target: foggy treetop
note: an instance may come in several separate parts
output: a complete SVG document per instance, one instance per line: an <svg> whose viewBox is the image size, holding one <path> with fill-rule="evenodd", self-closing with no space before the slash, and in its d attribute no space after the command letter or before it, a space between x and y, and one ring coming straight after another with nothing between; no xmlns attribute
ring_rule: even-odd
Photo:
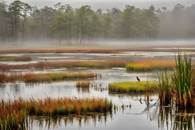
<svg viewBox="0 0 195 130"><path fill-rule="evenodd" d="M94 10L88 5L77 8L73 8L69 5L64 5L59 3L52 7L48 7L46 6L42 8L30 7L32 6L28 4L20 1L15 1L7 5L0 1L0 39L3 40L30 39L34 39L49 38L63 40L70 40L75 39L81 42L84 38L86 40L97 39L143 39L166 38L191 38L195 37L195 5L190 6L186 7L180 4L175 5L175 7L170 11L165 7L160 8L156 8L153 6L147 9L141 9L130 5L126 5L124 9L119 9L115 8L104 11L100 9Z"/></svg>

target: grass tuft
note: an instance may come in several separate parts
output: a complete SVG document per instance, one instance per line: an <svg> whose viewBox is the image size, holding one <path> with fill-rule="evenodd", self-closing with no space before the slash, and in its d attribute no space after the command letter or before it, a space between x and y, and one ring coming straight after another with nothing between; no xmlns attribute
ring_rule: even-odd
<svg viewBox="0 0 195 130"><path fill-rule="evenodd" d="M46 98L48 99L40 100L36 100L32 99L28 101L25 101L21 99L13 101L6 102L2 101L0 104L0 126L1 130L24 130L25 128L25 119L29 116L50 116L54 117L59 116L82 115L88 114L103 113L112 112L112 103L109 101L105 99L72 99L66 98L56 99Z"/></svg>
<svg viewBox="0 0 195 130"><path fill-rule="evenodd" d="M97 77L98 76L94 73L84 72L52 72L48 73L34 73L18 74L14 74L8 75L5 73L0 73L0 82L9 82L22 81L27 83L42 82L49 82L62 80L69 79L92 79Z"/></svg>
<svg viewBox="0 0 195 130"><path fill-rule="evenodd" d="M132 62L127 64L126 69L129 71L148 71L157 70L172 69L176 66L175 65L174 61L170 60L140 60L142 61L138 61Z"/></svg>
<svg viewBox="0 0 195 130"><path fill-rule="evenodd" d="M112 93L130 93L134 94L139 93L154 92L158 91L158 87L156 82L152 81L147 81L135 82L131 81L129 82L121 82L109 84L109 92Z"/></svg>

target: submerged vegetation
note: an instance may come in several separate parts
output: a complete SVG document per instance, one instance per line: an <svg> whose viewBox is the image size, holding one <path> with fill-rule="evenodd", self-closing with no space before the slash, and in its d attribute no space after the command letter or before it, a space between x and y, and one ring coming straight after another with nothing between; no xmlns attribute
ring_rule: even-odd
<svg viewBox="0 0 195 130"><path fill-rule="evenodd" d="M171 60L164 60L160 59L162 60L144 60L132 62L127 64L126 69L129 71L148 71L157 70L172 69L175 67L175 62Z"/></svg>
<svg viewBox="0 0 195 130"><path fill-rule="evenodd" d="M157 92L158 90L157 83L153 81L145 81L137 82L131 81L129 82L121 82L109 84L109 92L112 93L131 93L133 94L136 93L134 94L139 93L153 92Z"/></svg>
<svg viewBox="0 0 195 130"><path fill-rule="evenodd" d="M34 82L48 82L69 79L92 79L97 77L98 76L94 73L86 72L51 72L49 73L30 73L20 74L22 73L16 74L12 74L0 73L0 83L9 82L22 81L27 83Z"/></svg>
<svg viewBox="0 0 195 130"><path fill-rule="evenodd" d="M79 115L87 114L104 113L111 112L112 110L112 103L109 101L105 99L70 99L66 98L60 99L56 99L46 98L48 99L40 100L34 100L32 99L28 101L25 101L21 99L13 101L5 102L2 101L0 104L0 129L3 130L13 129L16 130L24 130L25 126L25 119L29 116L55 116L62 115L60 116Z"/></svg>

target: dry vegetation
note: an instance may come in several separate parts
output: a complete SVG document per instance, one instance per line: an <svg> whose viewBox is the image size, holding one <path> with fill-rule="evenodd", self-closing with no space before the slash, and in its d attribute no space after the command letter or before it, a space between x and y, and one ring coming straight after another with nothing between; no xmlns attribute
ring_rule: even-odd
<svg viewBox="0 0 195 130"><path fill-rule="evenodd" d="M25 101L21 99L13 101L14 102L3 102L3 100L0 104L0 126L1 130L14 130L25 129L25 119L28 115L33 116L55 116L62 115L60 116L79 115L101 113L111 112L112 110L112 103L109 101L105 99L70 99L66 98L60 99L56 99L46 98L48 99L40 100L34 100L32 99L28 101Z"/></svg>
<svg viewBox="0 0 195 130"><path fill-rule="evenodd" d="M91 84L89 80L78 80L80 81L76 81L76 87L79 92L81 91L84 92L89 92L90 88L90 84Z"/></svg>
<svg viewBox="0 0 195 130"><path fill-rule="evenodd" d="M71 79L92 79L97 77L98 76L94 73L86 72L51 72L49 73L30 73L20 74L22 73L16 74L11 74L9 75L5 73L1 73L0 76L0 82L6 82L23 81L28 83L33 82L47 82L60 80Z"/></svg>
<svg viewBox="0 0 195 130"><path fill-rule="evenodd" d="M80 80L76 82L76 87L79 88L89 88L90 86L90 81L86 80Z"/></svg>
<svg viewBox="0 0 195 130"><path fill-rule="evenodd" d="M175 61L173 60L162 60L164 59L159 60L155 59L156 60L149 59L150 60L133 61L135 62L128 63L126 67L128 71L146 71L157 70L172 69L175 67Z"/></svg>
<svg viewBox="0 0 195 130"><path fill-rule="evenodd" d="M55 68L72 67L84 67L97 68L101 68L118 67L126 67L124 66L128 63L127 61L115 60L83 60L71 60L69 61L48 61L35 63L23 64L9 64L11 65L5 64L0 64L0 70L18 69L28 69L33 68L40 69Z"/></svg>

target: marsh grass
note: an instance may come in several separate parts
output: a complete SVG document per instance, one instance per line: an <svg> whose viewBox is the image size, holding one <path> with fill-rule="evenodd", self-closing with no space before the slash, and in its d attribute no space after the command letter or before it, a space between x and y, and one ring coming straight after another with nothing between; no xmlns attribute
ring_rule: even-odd
<svg viewBox="0 0 195 130"><path fill-rule="evenodd" d="M162 60L147 60L135 61L127 64L126 67L127 71L136 71L140 72L147 71L162 70L167 69L173 69L175 66L175 62L171 60L166 60L160 59Z"/></svg>
<svg viewBox="0 0 195 130"><path fill-rule="evenodd" d="M31 57L25 56L0 56L0 61L31 61L32 60Z"/></svg>
<svg viewBox="0 0 195 130"><path fill-rule="evenodd" d="M78 80L80 81L76 81L76 86L78 91L87 92L89 92L90 86L90 81L88 80Z"/></svg>
<svg viewBox="0 0 195 130"><path fill-rule="evenodd" d="M20 105L19 103L11 104L10 102L6 103L3 101L1 101L0 106L0 130L25 130L26 126L25 122L26 112L25 113L22 109L21 111Z"/></svg>
<svg viewBox="0 0 195 130"><path fill-rule="evenodd" d="M134 94L143 93L152 92L156 92L158 91L158 87L156 82L154 81L143 81L139 82L131 81L129 82L123 82L113 83L109 84L109 92L112 93L130 93Z"/></svg>
<svg viewBox="0 0 195 130"><path fill-rule="evenodd" d="M172 74L170 72L166 71L158 73L158 80L159 92L160 104L163 105L167 105L171 104L172 98L173 87Z"/></svg>
<svg viewBox="0 0 195 130"><path fill-rule="evenodd" d="M28 101L25 101L21 99L13 101L6 102L2 101L0 104L0 129L3 130L25 130L26 118L29 116L49 116L53 117L60 116L81 115L112 112L112 103L109 101L105 99L70 99L66 98L56 99L46 98L48 99L40 100L36 100L32 99Z"/></svg>
<svg viewBox="0 0 195 130"><path fill-rule="evenodd" d="M181 107L185 107L193 105L191 103L192 81L192 62L191 57L190 57L186 55L181 55L180 52L176 58L176 66L174 74L174 78L176 93L176 103Z"/></svg>
<svg viewBox="0 0 195 130"><path fill-rule="evenodd" d="M43 69L60 68L69 68L80 67L97 68L104 68L121 67L126 67L124 66L128 63L127 61L119 60L72 60L68 61L44 61L36 63L22 64L11 64L13 65L5 64L1 64L0 66L0 70L18 69L32 69L30 68L37 69Z"/></svg>
<svg viewBox="0 0 195 130"><path fill-rule="evenodd" d="M98 76L94 73L84 72L52 72L48 73L32 73L20 74L22 73L16 74L12 74L8 75L5 73L0 73L0 82L9 82L22 81L27 83L40 82L49 82L62 80L73 79L93 79L97 77Z"/></svg>

